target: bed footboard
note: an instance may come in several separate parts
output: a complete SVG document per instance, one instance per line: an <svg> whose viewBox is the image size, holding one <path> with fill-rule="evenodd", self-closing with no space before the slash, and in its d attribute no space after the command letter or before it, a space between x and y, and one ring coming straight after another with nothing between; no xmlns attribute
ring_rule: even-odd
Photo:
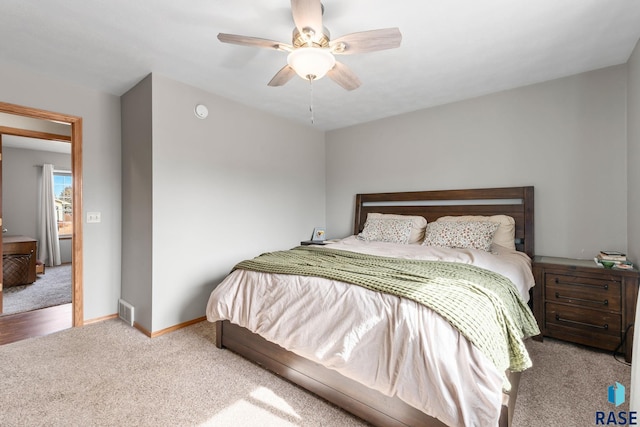
<svg viewBox="0 0 640 427"><path fill-rule="evenodd" d="M442 422L408 405L399 399L386 396L359 383L343 376L335 371L303 358L241 327L226 321L217 321L216 326L216 347L227 348L323 398L353 414L377 426L432 427L446 427ZM513 373L510 379L512 383L512 392L503 404L499 427L508 427L511 423L519 380L519 373Z"/></svg>

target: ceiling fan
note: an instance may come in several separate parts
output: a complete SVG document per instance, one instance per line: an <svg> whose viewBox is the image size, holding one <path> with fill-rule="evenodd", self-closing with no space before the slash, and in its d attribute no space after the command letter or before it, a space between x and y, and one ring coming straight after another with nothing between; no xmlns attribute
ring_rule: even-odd
<svg viewBox="0 0 640 427"><path fill-rule="evenodd" d="M320 0L291 0L292 17L295 25L291 44L284 43L261 38L221 33L217 35L220 42L278 50L289 52L287 59L287 65L280 69L268 84L270 86L283 86L297 74L304 79L311 81L319 79L326 75L345 89L350 90L358 88L361 83L358 77L345 65L335 60L334 55L344 55L371 52L399 47L402 37L398 28L392 28L373 30L353 33L331 40L329 31L323 25L322 19L324 8Z"/></svg>

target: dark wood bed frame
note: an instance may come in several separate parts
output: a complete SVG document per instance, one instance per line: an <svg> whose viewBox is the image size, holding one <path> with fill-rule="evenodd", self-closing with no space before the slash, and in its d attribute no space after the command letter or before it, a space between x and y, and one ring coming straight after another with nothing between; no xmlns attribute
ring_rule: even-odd
<svg viewBox="0 0 640 427"><path fill-rule="evenodd" d="M386 396L338 373L286 350L243 328L226 321L216 322L216 344L218 348L227 348L329 401L351 413L377 426L445 426L442 422L410 406L397 398ZM534 257L534 191L532 186L483 189L357 194L356 201L354 235L362 231L368 212L376 212L423 216L430 222L441 216L452 215L486 215L505 214L513 217L516 222L516 248ZM509 373L513 391L504 398L499 427L510 426L515 404L520 377L520 373Z"/></svg>

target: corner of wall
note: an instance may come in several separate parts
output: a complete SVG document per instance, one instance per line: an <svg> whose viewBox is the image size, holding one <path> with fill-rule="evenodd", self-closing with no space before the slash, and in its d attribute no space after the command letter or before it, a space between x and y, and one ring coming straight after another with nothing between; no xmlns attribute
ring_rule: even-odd
<svg viewBox="0 0 640 427"><path fill-rule="evenodd" d="M638 41L627 63L627 115L626 120L627 142L627 208L628 251L630 258L639 263L640 261L640 170L637 166L640 162L640 41Z"/></svg>

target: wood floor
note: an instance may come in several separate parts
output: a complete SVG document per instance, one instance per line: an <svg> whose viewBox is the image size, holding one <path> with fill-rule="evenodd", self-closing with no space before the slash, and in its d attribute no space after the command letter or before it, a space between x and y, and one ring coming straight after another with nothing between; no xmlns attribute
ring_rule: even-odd
<svg viewBox="0 0 640 427"><path fill-rule="evenodd" d="M6 344L33 337L41 336L67 329L72 327L72 303L27 312L4 316L0 316L0 345Z"/></svg>

